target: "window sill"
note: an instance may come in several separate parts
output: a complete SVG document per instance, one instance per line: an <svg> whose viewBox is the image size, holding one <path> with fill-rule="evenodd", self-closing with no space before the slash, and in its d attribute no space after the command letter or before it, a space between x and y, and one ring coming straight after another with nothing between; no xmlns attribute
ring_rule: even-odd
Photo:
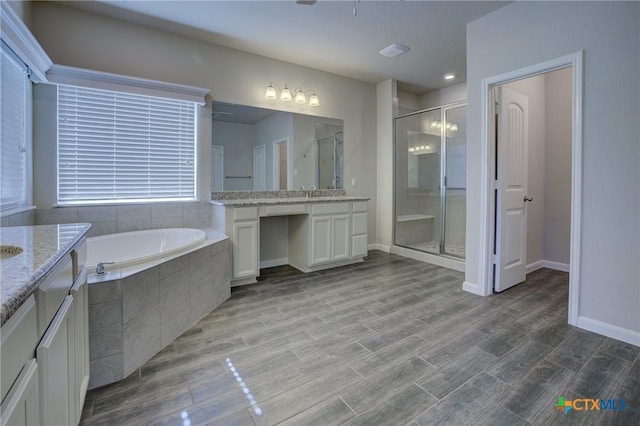
<svg viewBox="0 0 640 426"><path fill-rule="evenodd" d="M146 200L127 202L118 201L110 202L105 201L103 202L89 203L91 202L84 202L68 204L55 204L50 207L53 208L65 208L88 207L122 206L142 205L165 204L187 204L198 203L200 202L198 198L193 199L175 200Z"/></svg>

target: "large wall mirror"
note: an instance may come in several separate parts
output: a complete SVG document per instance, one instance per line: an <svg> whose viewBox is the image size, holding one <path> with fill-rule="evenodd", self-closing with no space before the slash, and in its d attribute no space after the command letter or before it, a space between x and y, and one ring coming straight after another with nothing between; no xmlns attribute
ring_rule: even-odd
<svg viewBox="0 0 640 426"><path fill-rule="evenodd" d="M212 118L212 168L211 191L267 190L297 189L315 186L320 189L343 189L343 121L341 120L219 102L214 102Z"/></svg>

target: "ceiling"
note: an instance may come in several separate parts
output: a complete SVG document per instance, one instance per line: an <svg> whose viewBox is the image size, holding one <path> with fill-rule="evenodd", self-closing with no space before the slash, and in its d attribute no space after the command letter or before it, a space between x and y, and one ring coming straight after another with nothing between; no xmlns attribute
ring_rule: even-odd
<svg viewBox="0 0 640 426"><path fill-rule="evenodd" d="M319 0L313 5L296 4L295 0L277 1L108 1L95 2L75 1L63 2L74 7L253 53L376 84L391 78L398 80L400 89L418 94L466 81L466 24L509 3L504 1L405 1L349 0L339 1ZM393 43L400 43L410 47L410 52L395 58L380 56L377 51ZM444 81L444 73L454 73L457 77L452 81ZM354 5L358 11L354 17Z"/></svg>

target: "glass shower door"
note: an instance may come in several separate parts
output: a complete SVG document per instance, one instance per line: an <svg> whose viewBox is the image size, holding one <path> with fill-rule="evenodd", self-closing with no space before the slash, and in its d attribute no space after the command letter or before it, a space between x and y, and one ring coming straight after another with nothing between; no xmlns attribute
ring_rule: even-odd
<svg viewBox="0 0 640 426"><path fill-rule="evenodd" d="M445 109L445 174L445 224L443 253L452 256L465 258L466 212L466 106L458 106Z"/></svg>
<svg viewBox="0 0 640 426"><path fill-rule="evenodd" d="M442 110L439 108L396 118L395 141L395 198L394 243L399 246L420 250L436 254L440 254L442 198L441 193L441 144L442 126L440 120Z"/></svg>

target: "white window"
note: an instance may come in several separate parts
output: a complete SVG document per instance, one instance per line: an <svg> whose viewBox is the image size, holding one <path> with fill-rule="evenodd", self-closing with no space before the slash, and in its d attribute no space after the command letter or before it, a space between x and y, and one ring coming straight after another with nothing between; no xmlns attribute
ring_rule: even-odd
<svg viewBox="0 0 640 426"><path fill-rule="evenodd" d="M1 118L0 164L0 208L3 212L14 209L26 207L30 204L31 192L30 160L31 97L31 83L28 69L20 59L2 41L0 58L1 66L0 114Z"/></svg>
<svg viewBox="0 0 640 426"><path fill-rule="evenodd" d="M58 204L62 205L187 200L196 200L196 102L72 86L58 85Z"/></svg>

